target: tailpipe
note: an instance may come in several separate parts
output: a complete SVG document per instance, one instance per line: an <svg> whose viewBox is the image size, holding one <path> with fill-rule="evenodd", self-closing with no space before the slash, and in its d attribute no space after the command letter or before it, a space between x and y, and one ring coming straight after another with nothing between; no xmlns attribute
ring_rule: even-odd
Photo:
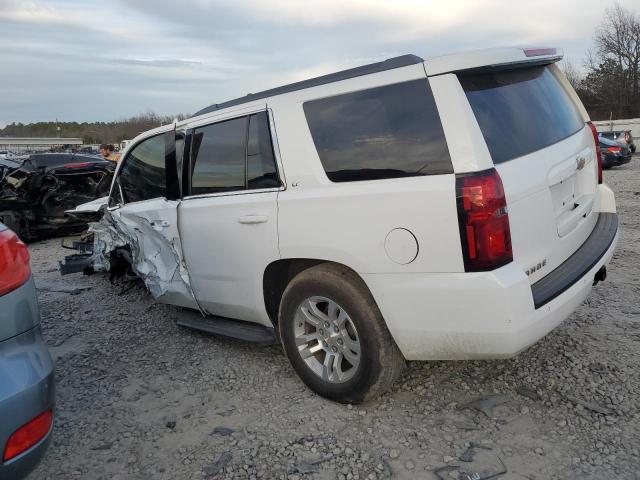
<svg viewBox="0 0 640 480"><path fill-rule="evenodd" d="M595 286L596 285L600 282L605 281L607 276L606 266L602 266L596 273L594 277L593 285Z"/></svg>

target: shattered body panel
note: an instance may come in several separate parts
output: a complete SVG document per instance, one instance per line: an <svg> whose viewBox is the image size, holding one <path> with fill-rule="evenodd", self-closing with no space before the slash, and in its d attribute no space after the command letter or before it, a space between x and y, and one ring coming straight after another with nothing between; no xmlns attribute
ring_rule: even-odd
<svg viewBox="0 0 640 480"><path fill-rule="evenodd" d="M108 194L116 164L94 156L67 154L35 154L30 156L1 160L0 165L0 220L25 239L35 239L52 235L78 232L87 228L86 221L65 215L65 211L77 205Z"/></svg>
<svg viewBox="0 0 640 480"><path fill-rule="evenodd" d="M112 272L114 264L124 259L128 263L135 274L142 279L153 297L164 303L169 303L191 308L199 308L191 289L189 278L183 259L179 236L176 228L169 228L176 225L176 201L157 199L162 204L151 211L138 211L134 208L105 209L101 221L90 224L89 231L93 238L91 253L75 255L66 258L62 268L63 273L85 270L88 266L92 271ZM89 212L95 208L96 201L80 206L72 212L74 215L85 210ZM160 219L153 219L161 213L168 218Z"/></svg>

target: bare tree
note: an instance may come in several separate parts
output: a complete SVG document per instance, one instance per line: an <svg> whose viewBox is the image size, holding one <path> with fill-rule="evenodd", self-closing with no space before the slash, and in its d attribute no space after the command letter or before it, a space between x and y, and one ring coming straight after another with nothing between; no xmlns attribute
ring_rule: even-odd
<svg viewBox="0 0 640 480"><path fill-rule="evenodd" d="M583 75L575 65L569 59L565 58L560 66L563 72L574 89L577 91L579 90L583 79Z"/></svg>
<svg viewBox="0 0 640 480"><path fill-rule="evenodd" d="M608 58L616 61L619 69L624 74L619 77L622 84L618 86L621 97L618 100L621 105L628 105L636 114L640 109L640 17L635 10L628 10L616 2L612 7L606 9L602 23L596 33L595 40L597 51L602 62Z"/></svg>

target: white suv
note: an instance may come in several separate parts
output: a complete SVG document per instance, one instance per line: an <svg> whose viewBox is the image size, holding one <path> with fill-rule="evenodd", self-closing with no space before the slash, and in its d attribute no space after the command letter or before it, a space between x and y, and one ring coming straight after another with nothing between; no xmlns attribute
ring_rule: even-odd
<svg viewBox="0 0 640 480"><path fill-rule="evenodd" d="M504 48L424 59L409 55L281 87L206 108L193 117L139 135L127 149L117 171L105 215L94 227L93 269L108 270L125 258L158 300L199 311L200 317L182 321L185 325L247 339L259 331L279 338L296 372L309 387L325 397L344 402L361 402L392 386L406 360L497 358L512 356L541 338L571 314L585 299L594 283L603 279L617 239L618 224L613 192L602 183L597 134L578 98L555 63L562 57L556 49Z"/></svg>

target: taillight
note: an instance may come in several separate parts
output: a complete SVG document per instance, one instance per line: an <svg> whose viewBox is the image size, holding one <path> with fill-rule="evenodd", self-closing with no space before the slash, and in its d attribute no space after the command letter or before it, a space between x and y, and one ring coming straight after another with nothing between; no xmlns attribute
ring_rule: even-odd
<svg viewBox="0 0 640 480"><path fill-rule="evenodd" d="M609 146L611 147L607 147L607 151L615 153L618 152L619 152L623 149L621 147L613 146Z"/></svg>
<svg viewBox="0 0 640 480"><path fill-rule="evenodd" d="M472 272L493 270L506 264L513 260L509 223L506 201L502 183L498 173L494 168L473 174L460 174L456 176L456 190L459 226L464 260L465 271Z"/></svg>
<svg viewBox="0 0 640 480"><path fill-rule="evenodd" d="M24 284L30 278L29 253L27 247L11 230L6 229L0 232L0 296L12 291Z"/></svg>
<svg viewBox="0 0 640 480"><path fill-rule="evenodd" d="M592 132L595 144L596 153L598 169L598 183L601 184L603 183L602 166L602 157L598 133L595 127L592 122L587 122L587 126L588 125Z"/></svg>
<svg viewBox="0 0 640 480"><path fill-rule="evenodd" d="M24 425L14 432L9 438L4 449L3 460L5 462L19 455L35 445L46 436L50 429L53 421L53 410L47 410Z"/></svg>

